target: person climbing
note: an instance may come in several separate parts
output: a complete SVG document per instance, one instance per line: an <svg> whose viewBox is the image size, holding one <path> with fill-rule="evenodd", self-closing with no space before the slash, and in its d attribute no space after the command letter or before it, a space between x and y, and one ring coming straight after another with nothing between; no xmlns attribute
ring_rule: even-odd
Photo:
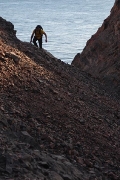
<svg viewBox="0 0 120 180"><path fill-rule="evenodd" d="M30 43L33 41L34 45L37 47L38 47L37 40L39 44L39 48L42 48L42 37L44 33L46 39L45 40L47 43L47 35L44 31L42 27L39 25L37 25L35 29L33 31L31 36ZM33 37L34 35L34 39Z"/></svg>

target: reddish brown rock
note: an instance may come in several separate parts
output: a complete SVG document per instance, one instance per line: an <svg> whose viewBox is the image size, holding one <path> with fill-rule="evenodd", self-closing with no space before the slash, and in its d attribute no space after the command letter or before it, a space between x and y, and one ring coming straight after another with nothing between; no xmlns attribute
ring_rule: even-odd
<svg viewBox="0 0 120 180"><path fill-rule="evenodd" d="M108 180L112 180L109 178L120 179L120 121L120 104L114 93L111 94L101 82L92 77L88 74L79 70L78 69L63 62L54 57L44 49L40 50L35 47L30 43L22 42L16 38L14 26L0 17L0 180L10 179L17 180L34 180L44 180L59 179L84 180L95 179L99 180L103 179Z"/></svg>
<svg viewBox="0 0 120 180"><path fill-rule="evenodd" d="M86 45L81 54L79 53L75 56L73 62L72 60L72 65L76 66L78 68L83 71L85 71L95 77L102 78L100 79L111 85L108 87L112 88L115 87L114 89L120 96L120 0L116 0L114 6L111 10L109 17L105 19L102 25L94 35L87 41Z"/></svg>

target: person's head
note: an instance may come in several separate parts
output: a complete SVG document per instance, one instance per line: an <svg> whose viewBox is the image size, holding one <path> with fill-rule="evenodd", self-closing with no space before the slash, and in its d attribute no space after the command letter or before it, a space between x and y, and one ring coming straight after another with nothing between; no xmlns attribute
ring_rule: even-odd
<svg viewBox="0 0 120 180"><path fill-rule="evenodd" d="M36 28L37 29L43 29L41 25L37 25Z"/></svg>

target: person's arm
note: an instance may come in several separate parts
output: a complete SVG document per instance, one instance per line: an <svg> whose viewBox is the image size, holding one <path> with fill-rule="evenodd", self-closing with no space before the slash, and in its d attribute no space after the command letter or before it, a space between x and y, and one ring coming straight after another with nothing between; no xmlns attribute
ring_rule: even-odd
<svg viewBox="0 0 120 180"><path fill-rule="evenodd" d="M35 30L34 30L31 36L30 43L32 42L33 37Z"/></svg>
<svg viewBox="0 0 120 180"><path fill-rule="evenodd" d="M47 43L47 35L44 31L43 34L44 34L46 39L45 40Z"/></svg>

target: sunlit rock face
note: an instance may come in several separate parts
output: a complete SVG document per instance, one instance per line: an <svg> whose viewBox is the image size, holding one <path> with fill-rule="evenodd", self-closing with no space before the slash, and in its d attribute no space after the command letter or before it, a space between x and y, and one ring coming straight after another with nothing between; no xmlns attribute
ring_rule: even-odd
<svg viewBox="0 0 120 180"><path fill-rule="evenodd" d="M75 56L72 62L72 64L81 70L85 71L91 74L92 76L101 78L103 80L108 83L108 82L117 87L118 92L119 91L120 81L120 0L116 0L110 14L104 21L102 25L94 35L87 41L86 45L81 54L79 53Z"/></svg>

